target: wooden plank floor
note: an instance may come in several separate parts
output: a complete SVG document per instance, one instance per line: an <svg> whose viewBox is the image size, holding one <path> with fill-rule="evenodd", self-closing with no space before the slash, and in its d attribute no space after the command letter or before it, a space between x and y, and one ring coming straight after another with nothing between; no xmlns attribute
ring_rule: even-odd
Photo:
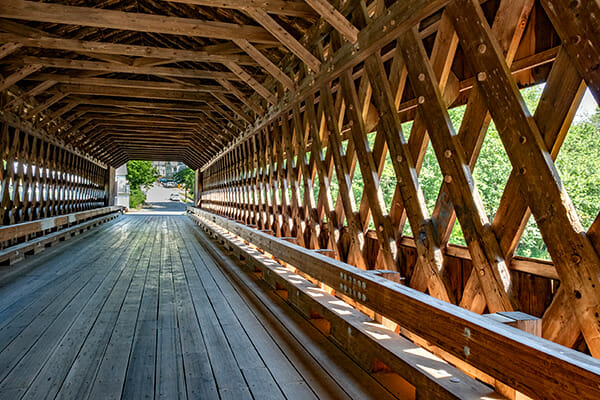
<svg viewBox="0 0 600 400"><path fill-rule="evenodd" d="M226 257L208 244L206 236L186 216L126 215L25 261L22 274L0 283L0 399L87 399L151 399L296 399L393 398L387 391L278 297L260 288L258 283L239 270L225 270L212 257Z"/></svg>

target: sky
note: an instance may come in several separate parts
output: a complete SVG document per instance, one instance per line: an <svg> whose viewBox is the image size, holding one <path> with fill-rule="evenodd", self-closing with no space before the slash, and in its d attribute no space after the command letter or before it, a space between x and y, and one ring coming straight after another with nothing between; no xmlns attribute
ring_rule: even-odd
<svg viewBox="0 0 600 400"><path fill-rule="evenodd" d="M575 119L577 120L586 116L594 112L598 106L596 102L589 89L586 89L586 92L577 112Z"/></svg>

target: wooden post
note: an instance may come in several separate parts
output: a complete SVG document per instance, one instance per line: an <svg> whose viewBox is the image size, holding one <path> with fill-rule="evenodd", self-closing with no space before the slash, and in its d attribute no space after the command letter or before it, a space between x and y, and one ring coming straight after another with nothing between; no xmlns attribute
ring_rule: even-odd
<svg viewBox="0 0 600 400"><path fill-rule="evenodd" d="M194 203L195 207L201 207L202 183L202 172L198 169L195 170L194 192Z"/></svg>
<svg viewBox="0 0 600 400"><path fill-rule="evenodd" d="M105 206L112 206L115 204L116 192L116 170L113 166L109 166L106 171L105 186Z"/></svg>

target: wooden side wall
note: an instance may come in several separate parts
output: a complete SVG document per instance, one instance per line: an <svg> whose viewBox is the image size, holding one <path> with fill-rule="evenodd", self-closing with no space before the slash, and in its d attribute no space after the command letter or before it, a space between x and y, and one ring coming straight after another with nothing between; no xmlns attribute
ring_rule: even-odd
<svg viewBox="0 0 600 400"><path fill-rule="evenodd" d="M348 18L360 30L355 43L347 42L337 31L314 49L322 66L317 74L304 66L300 74L311 82L285 98L203 170L202 209L239 221L279 237L288 237L305 248L325 250L333 257L364 269L400 270L409 286L478 313L518 310L543 317L543 336L558 343L581 348L600 358L600 243L597 239L598 220L586 234L553 164L587 85L599 100L597 72L587 60L598 59L599 38L582 21L600 8L595 1L562 2L545 0L535 3L537 16L543 9L563 42L548 73L540 104L531 116L518 90L513 63L534 9L534 1L500 1L497 9L483 8L477 0L455 0L451 2L398 2L371 15L361 1ZM490 121L494 121L513 169L494 219L488 220L471 174ZM444 181L433 213L428 212L418 178L428 142L433 147ZM547 263L513 257L529 215L533 214L553 262ZM420 17L444 6L432 47L425 45L419 25ZM379 180L388 154L392 163L397 183L392 203L385 204ZM467 96L465 114L459 129L455 130L446 111L459 96ZM453 247L447 243L456 221L460 224L468 248ZM358 205L351 191L357 165L361 172L365 191ZM459 82L451 67L456 54L461 56L466 79ZM414 119L410 133L401 131L403 121ZM340 189L337 198L332 198L331 184L335 180ZM412 232L412 239L401 235L407 223ZM370 146L366 135L376 131L374 146ZM371 218L375 229L368 229Z"/></svg>
<svg viewBox="0 0 600 400"><path fill-rule="evenodd" d="M0 118L0 151L2 163L0 167L0 225L9 225L102 207L109 204L110 179L111 175L109 169L56 143L45 140L42 135L34 134L32 130L15 122Z"/></svg>

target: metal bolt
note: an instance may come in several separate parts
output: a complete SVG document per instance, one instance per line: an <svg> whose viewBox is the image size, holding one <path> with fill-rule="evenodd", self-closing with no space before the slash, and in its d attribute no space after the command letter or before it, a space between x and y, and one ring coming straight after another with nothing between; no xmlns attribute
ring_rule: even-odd
<svg viewBox="0 0 600 400"><path fill-rule="evenodd" d="M525 136L521 136L519 139L519 141L521 144L525 144L527 142L527 138Z"/></svg>
<svg viewBox="0 0 600 400"><path fill-rule="evenodd" d="M521 175L525 175L527 171L528 170L524 167L521 167L519 171Z"/></svg>
<svg viewBox="0 0 600 400"><path fill-rule="evenodd" d="M480 44L477 48L478 52L482 54L486 52L487 48L485 44L481 43L483 44Z"/></svg>
<svg viewBox="0 0 600 400"><path fill-rule="evenodd" d="M470 338L471 334L470 329L466 327L464 329L464 335L466 338Z"/></svg>
<svg viewBox="0 0 600 400"><path fill-rule="evenodd" d="M397 162L402 162L403 159L401 155L398 155L396 158Z"/></svg>
<svg viewBox="0 0 600 400"><path fill-rule="evenodd" d="M482 268L479 272L481 276L484 276L485 274L485 270L483 269Z"/></svg>
<svg viewBox="0 0 600 400"><path fill-rule="evenodd" d="M448 150L445 150L444 154L446 158L451 158L452 156L452 151L450 149L446 149Z"/></svg>
<svg viewBox="0 0 600 400"><path fill-rule="evenodd" d="M582 257L577 254L573 254L571 257L571 259L574 264L578 264L580 263L582 259L580 258Z"/></svg>
<svg viewBox="0 0 600 400"><path fill-rule="evenodd" d="M486 72L479 72L477 75L477 80L480 82L485 81L487 79L487 75Z"/></svg>
<svg viewBox="0 0 600 400"><path fill-rule="evenodd" d="M419 96L418 98L418 102L419 104L423 104L425 101L425 100L424 96Z"/></svg>
<svg viewBox="0 0 600 400"><path fill-rule="evenodd" d="M470 348L468 346L464 346L464 350L463 348L465 356L469 356L470 354Z"/></svg>
<svg viewBox="0 0 600 400"><path fill-rule="evenodd" d="M420 81L424 81L425 79L425 74L421 73L418 76L418 80Z"/></svg>
<svg viewBox="0 0 600 400"><path fill-rule="evenodd" d="M444 181L449 184L450 183L451 183L453 179L452 176L448 175L447 175L444 177Z"/></svg>

